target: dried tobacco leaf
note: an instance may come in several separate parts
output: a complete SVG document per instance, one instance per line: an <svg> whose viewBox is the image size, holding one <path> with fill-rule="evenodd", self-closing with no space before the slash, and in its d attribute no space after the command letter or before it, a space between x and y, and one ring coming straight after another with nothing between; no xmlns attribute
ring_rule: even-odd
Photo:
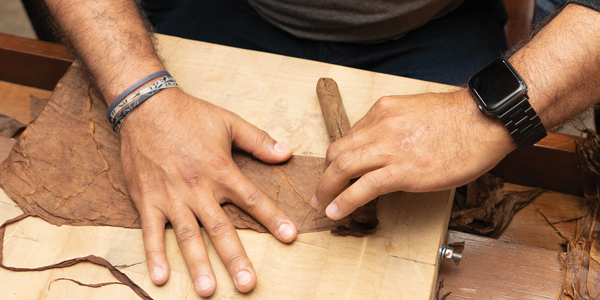
<svg viewBox="0 0 600 300"><path fill-rule="evenodd" d="M4 224L0 225L0 268L16 272L23 272L42 271L52 269L69 267L84 262L88 262L108 269L115 278L121 283L131 288L141 299L152 300L152 298L126 275L113 266L112 264L103 258L92 255L66 260L56 264L35 268L24 268L10 267L3 264L3 246L6 226L19 221L27 217L27 214L23 214L7 221ZM107 285L112 283L95 284L101 286ZM67 279L78 283L75 280Z"/></svg>
<svg viewBox="0 0 600 300"><path fill-rule="evenodd" d="M499 237L510 222L515 214L544 192L539 188L534 188L519 192L507 192L503 190L503 184L502 180L492 174L486 173L468 186L467 199L468 206L476 206L474 207L452 211L449 224L449 228L454 230L496 238Z"/></svg>
<svg viewBox="0 0 600 300"><path fill-rule="evenodd" d="M13 137L21 130L27 126L14 119L8 116L1 114L0 115L0 137L4 137L9 138Z"/></svg>
<svg viewBox="0 0 600 300"><path fill-rule="evenodd" d="M561 256L564 263L563 272L563 286L558 299L574 299L596 300L600 299L600 198L600 135L591 130L585 129L586 138L582 143L578 143L576 150L578 163L583 177L584 192L587 200L586 204L578 213L577 232L575 238L568 238L568 251Z"/></svg>
<svg viewBox="0 0 600 300"><path fill-rule="evenodd" d="M98 225L140 228L139 216L128 194L121 168L119 138L112 130L105 116L106 105L91 87L78 67L72 67L58 85L42 113L28 126L6 160L0 166L0 185L26 214L38 216L54 225ZM324 213L315 211L309 204L322 172L324 159L320 158L295 156L288 162L276 165L266 165L245 153L233 152L233 159L246 177L271 197L278 207L294 221L300 233L330 230L350 223L350 217L336 222L328 219ZM232 204L225 204L224 209L237 228L249 228L266 233L265 228L253 218Z"/></svg>
<svg viewBox="0 0 600 300"><path fill-rule="evenodd" d="M32 95L30 97L30 120L32 121L36 119L43 110L50 99L46 98L39 98Z"/></svg>

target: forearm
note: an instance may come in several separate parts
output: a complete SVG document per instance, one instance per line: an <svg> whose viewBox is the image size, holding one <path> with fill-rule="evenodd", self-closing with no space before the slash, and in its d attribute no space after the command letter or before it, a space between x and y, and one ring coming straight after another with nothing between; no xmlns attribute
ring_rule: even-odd
<svg viewBox="0 0 600 300"><path fill-rule="evenodd" d="M93 1L63 0L47 0L47 5L62 33L74 49L81 62L89 69L106 101L110 102L120 93L138 80L151 73L165 69L155 51L150 35L143 22L134 1L111 0Z"/></svg>
<svg viewBox="0 0 600 300"><path fill-rule="evenodd" d="M538 114L546 128L551 128L565 121L591 106L600 101L600 12L575 4L570 4L551 22L543 29L527 44L509 59L528 85L530 102Z"/></svg>

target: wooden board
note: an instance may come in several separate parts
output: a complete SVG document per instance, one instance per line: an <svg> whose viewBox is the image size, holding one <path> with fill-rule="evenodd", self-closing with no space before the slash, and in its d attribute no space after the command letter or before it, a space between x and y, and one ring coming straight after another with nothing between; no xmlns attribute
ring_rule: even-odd
<svg viewBox="0 0 600 300"><path fill-rule="evenodd" d="M9 116L24 124L28 124L31 120L30 107L30 96L34 96L40 98L48 98L52 92L40 89L21 85L9 82L0 81L0 91L1 96L0 101L0 113Z"/></svg>
<svg viewBox="0 0 600 300"><path fill-rule="evenodd" d="M576 220L577 214L587 200L585 198L572 195L549 191L542 194L527 206L517 213L509 225L499 238L499 240L524 245L556 251L564 251L561 245L566 241L560 237L544 219L541 214L547 217L550 222L567 237L575 237L577 224ZM520 190L525 187L507 183L504 190Z"/></svg>
<svg viewBox="0 0 600 300"><path fill-rule="evenodd" d="M236 292L210 241L205 238L219 285L213 299L428 299L432 298L438 267L438 248L444 239L454 191L421 194L399 193L383 196L379 204L381 228L366 238L336 237L327 232L300 235L292 245L282 244L270 235L244 230L238 232L258 274L258 284L252 293L242 295ZM247 120L270 133L274 138L294 148L294 154L324 156L329 141L315 91L316 83L319 77L332 77L338 82L351 123L356 122L378 98L385 95L418 93L430 91L447 91L453 87L320 63L163 36L159 36L161 52L170 71L184 90L196 96L235 111ZM155 287L147 274L140 230L100 227L55 227L33 217L8 227L5 239L5 265L28 267L39 266L78 256L96 254L117 265L143 262L123 271L156 299L197 299L171 229L167 231L167 249L172 271L171 280L162 287ZM113 281L108 272L92 265L82 265L73 268L35 273L14 273L0 270L0 299L136 299L135 294L122 286L109 286L98 289L85 288L66 281L59 281L49 285L55 278L66 277L90 283ZM11 200L0 196L0 222L20 213Z"/></svg>
<svg viewBox="0 0 600 300"><path fill-rule="evenodd" d="M446 261L442 262L439 273L438 282L443 280L443 287L440 291L440 296L451 291L450 299L556 299L562 280L561 263L558 256L560 252L511 243L454 231L448 231L448 243L465 241L465 250L462 261L456 267L453 262Z"/></svg>
<svg viewBox="0 0 600 300"><path fill-rule="evenodd" d="M18 37L4 34L0 34L0 80L6 81L47 90L52 90L60 77L64 74L72 62L72 58L64 46L57 44ZM22 67L27 65L27 69ZM32 72L36 74L33 77Z"/></svg>

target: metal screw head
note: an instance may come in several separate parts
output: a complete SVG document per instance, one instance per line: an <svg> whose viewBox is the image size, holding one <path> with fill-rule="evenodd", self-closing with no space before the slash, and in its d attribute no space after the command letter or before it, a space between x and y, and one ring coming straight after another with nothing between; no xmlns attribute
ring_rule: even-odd
<svg viewBox="0 0 600 300"><path fill-rule="evenodd" d="M454 251L454 247L447 245L442 245L440 248L440 259L447 259L452 260L457 264L462 258L462 254Z"/></svg>

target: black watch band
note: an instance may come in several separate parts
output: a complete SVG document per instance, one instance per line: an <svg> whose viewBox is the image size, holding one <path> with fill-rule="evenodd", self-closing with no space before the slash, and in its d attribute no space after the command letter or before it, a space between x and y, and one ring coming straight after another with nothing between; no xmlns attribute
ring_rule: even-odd
<svg viewBox="0 0 600 300"><path fill-rule="evenodd" d="M531 106L526 95L526 96L515 105L505 112L497 115L498 118L502 121L520 150L522 150L536 143L547 135L543 125L537 114Z"/></svg>

